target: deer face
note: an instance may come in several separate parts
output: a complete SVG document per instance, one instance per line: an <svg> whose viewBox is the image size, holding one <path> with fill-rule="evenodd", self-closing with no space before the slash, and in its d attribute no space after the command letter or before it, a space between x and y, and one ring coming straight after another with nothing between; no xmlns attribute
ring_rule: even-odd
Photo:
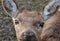
<svg viewBox="0 0 60 41"><path fill-rule="evenodd" d="M12 0L2 0L2 4L3 8L5 11L11 13L9 15L12 17L14 24L16 32L16 34L18 41L40 41L40 37L39 37L42 29L43 23L41 21L41 14L39 12L35 11L31 12L27 11L23 11L20 13L18 12L20 12L17 7L15 2Z"/></svg>
<svg viewBox="0 0 60 41"><path fill-rule="evenodd" d="M39 36L42 29L42 27L40 26L42 26L40 21L41 19L41 15L37 12L27 12L29 11L25 12L27 11L23 12L17 15L17 16L14 20L13 18L14 23L17 36L20 40L27 41L39 41Z"/></svg>

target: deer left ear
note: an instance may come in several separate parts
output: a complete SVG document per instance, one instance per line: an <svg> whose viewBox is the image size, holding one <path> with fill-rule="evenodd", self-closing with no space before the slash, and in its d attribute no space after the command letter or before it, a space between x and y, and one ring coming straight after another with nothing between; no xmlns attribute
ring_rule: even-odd
<svg viewBox="0 0 60 41"><path fill-rule="evenodd" d="M17 15L19 11L16 4L13 0L2 0L2 6L5 12L9 14L7 15L10 15L12 17L16 17L16 15Z"/></svg>

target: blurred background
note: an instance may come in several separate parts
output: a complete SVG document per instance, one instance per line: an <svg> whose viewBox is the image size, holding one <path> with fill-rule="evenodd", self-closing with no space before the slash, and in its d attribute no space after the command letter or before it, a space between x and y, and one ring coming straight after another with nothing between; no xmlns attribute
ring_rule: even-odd
<svg viewBox="0 0 60 41"><path fill-rule="evenodd" d="M0 41L17 41L15 31L12 20L10 16L6 14L5 13L3 9L1 4L1 0L0 1ZM17 0L19 4L18 5L20 10L25 10L26 9L30 11L39 10L41 10L42 6L43 8L45 4L48 0Z"/></svg>

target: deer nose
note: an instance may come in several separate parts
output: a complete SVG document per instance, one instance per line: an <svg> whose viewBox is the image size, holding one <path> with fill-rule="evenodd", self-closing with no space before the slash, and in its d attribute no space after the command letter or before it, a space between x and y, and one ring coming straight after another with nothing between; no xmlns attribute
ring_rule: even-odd
<svg viewBox="0 0 60 41"><path fill-rule="evenodd" d="M30 40L34 38L35 38L35 34L32 32L24 32L22 38L24 39L22 40L28 41L26 40Z"/></svg>

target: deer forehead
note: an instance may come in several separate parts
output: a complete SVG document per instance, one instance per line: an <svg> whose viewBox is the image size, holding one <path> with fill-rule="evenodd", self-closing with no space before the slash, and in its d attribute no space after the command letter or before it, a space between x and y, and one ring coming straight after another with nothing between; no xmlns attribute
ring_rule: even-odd
<svg viewBox="0 0 60 41"><path fill-rule="evenodd" d="M33 17L39 15L40 15L40 13L36 11L24 11L18 15L25 15L27 17Z"/></svg>
<svg viewBox="0 0 60 41"><path fill-rule="evenodd" d="M29 22L33 21L37 21L41 19L41 14L35 11L31 12L27 11L25 12L19 13L17 16L17 18L23 21L28 21Z"/></svg>

